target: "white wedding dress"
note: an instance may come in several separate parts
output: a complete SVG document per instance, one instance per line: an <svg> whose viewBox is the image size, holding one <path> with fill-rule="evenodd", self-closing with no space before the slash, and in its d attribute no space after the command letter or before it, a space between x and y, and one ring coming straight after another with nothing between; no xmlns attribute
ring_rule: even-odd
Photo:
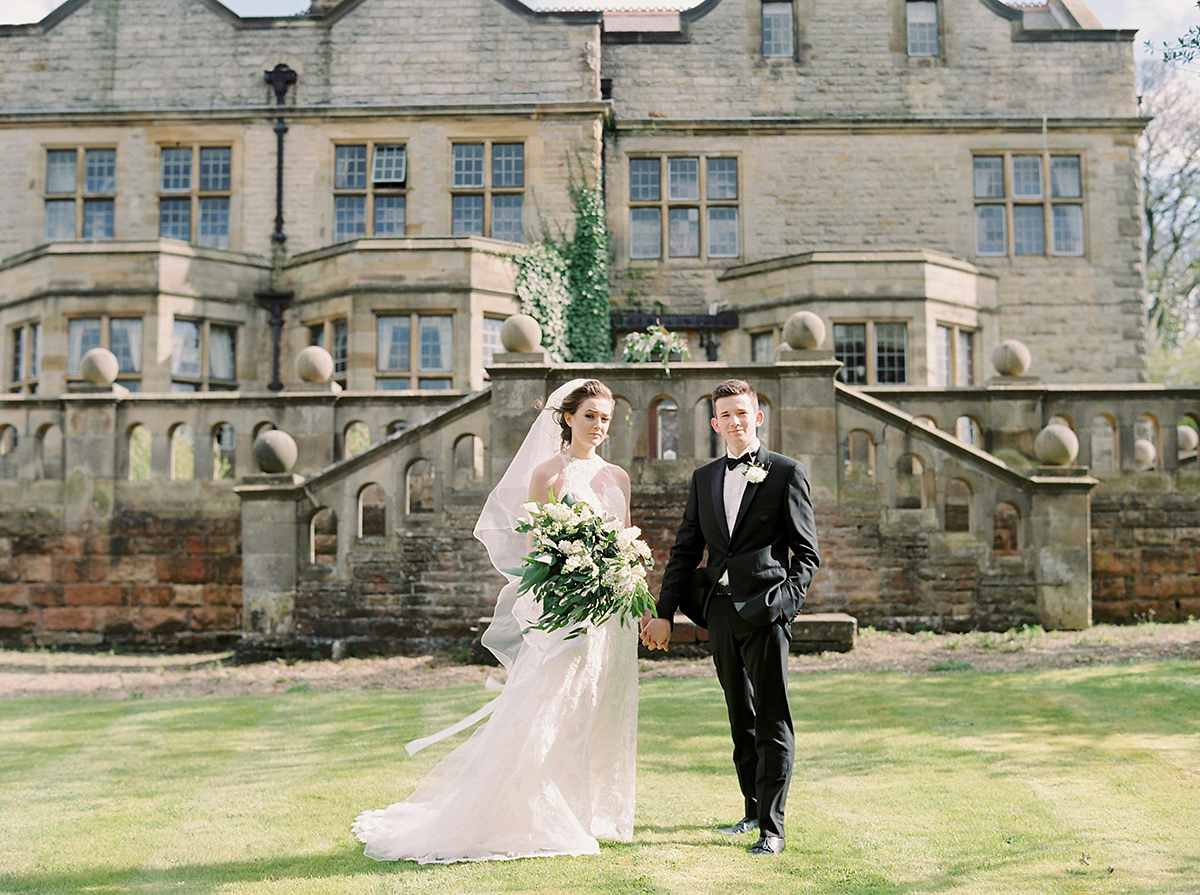
<svg viewBox="0 0 1200 895"><path fill-rule="evenodd" d="M596 854L599 839L631 840L634 813L637 705L636 620L613 618L568 641L564 632L527 632L489 719L435 768L405 801L360 815L352 828L368 856L378 860L410 860L426 863L497 860L539 856ZM562 490L623 521L626 514L623 493L601 458L568 461ZM529 594L518 599L512 611L523 628L541 615L535 600Z"/></svg>

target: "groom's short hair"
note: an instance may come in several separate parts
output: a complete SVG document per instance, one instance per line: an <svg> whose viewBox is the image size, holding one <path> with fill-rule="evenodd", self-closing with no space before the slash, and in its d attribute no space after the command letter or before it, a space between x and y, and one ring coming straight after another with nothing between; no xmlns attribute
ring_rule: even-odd
<svg viewBox="0 0 1200 895"><path fill-rule="evenodd" d="M738 379L728 379L715 386L711 395L714 415L717 399L739 395L749 395L755 410L759 405L757 392L748 382Z"/></svg>

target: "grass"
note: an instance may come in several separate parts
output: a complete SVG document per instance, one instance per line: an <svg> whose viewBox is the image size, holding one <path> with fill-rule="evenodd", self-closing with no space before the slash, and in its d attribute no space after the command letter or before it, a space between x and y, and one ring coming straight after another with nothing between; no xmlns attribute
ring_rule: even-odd
<svg viewBox="0 0 1200 895"><path fill-rule="evenodd" d="M796 678L792 684L798 758L789 803L788 850L778 859L752 859L744 850L753 837L732 840L709 831L740 816L719 692L714 680L653 680L642 683L637 822L633 843L603 845L601 856L450 866L380 865L363 858L347 827L357 812L402 798L450 747L444 742L408 760L402 744L468 713L489 697L480 689L319 693L296 688L273 696L123 701L65 698L0 701L0 893L27 895L66 893L186 893L190 895L552 893L834 893L838 895L954 893L1048 893L1078 895L1195 893L1200 879L1200 669L1192 662L994 675L963 669L951 675L833 674Z"/></svg>

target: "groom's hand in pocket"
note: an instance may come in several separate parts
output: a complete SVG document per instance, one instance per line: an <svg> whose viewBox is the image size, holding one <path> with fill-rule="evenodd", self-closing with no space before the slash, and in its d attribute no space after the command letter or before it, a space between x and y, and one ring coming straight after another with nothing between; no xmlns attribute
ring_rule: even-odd
<svg viewBox="0 0 1200 895"><path fill-rule="evenodd" d="M667 652L670 639L671 631L670 623L666 619L658 618L651 618L642 626L641 638L644 645L651 649L661 649Z"/></svg>

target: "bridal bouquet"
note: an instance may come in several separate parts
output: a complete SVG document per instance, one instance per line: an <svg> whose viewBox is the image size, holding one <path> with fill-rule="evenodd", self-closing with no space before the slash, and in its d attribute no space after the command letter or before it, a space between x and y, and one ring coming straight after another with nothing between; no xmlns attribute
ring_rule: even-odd
<svg viewBox="0 0 1200 895"><path fill-rule="evenodd" d="M543 612L533 629L551 631L572 627L567 639L583 634L588 623L597 625L616 614L624 624L629 616L638 617L655 605L646 583L647 567L652 564L651 552L637 527L624 528L617 519L605 519L592 505L565 495L560 501L551 492L547 504L527 503L523 506L530 518L519 520L517 531L532 532L533 544L530 554L524 558L518 594L532 591L540 600Z"/></svg>

